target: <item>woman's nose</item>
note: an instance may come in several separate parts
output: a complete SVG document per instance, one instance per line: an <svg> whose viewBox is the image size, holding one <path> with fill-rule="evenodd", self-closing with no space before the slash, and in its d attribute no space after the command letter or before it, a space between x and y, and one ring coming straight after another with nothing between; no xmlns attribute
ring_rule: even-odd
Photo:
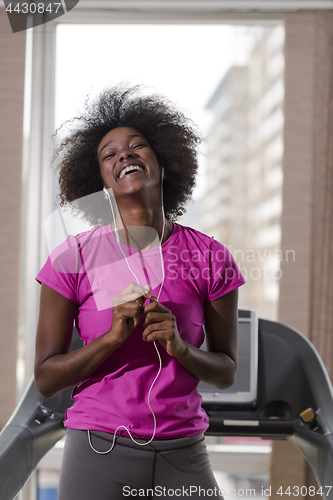
<svg viewBox="0 0 333 500"><path fill-rule="evenodd" d="M127 150L122 150L119 156L120 161L122 161L128 158L133 158L137 156L138 156L134 151L125 149Z"/></svg>

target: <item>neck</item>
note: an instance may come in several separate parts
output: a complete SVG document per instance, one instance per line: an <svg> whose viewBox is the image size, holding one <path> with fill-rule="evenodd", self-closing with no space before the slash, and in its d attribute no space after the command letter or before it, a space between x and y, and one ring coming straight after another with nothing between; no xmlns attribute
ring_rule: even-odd
<svg viewBox="0 0 333 500"><path fill-rule="evenodd" d="M145 206L142 203L138 204L129 203L128 197L125 204L117 201L117 206L116 223L120 240L130 246L134 247L147 248L155 240L157 232L161 245L168 239L172 232L173 224L165 218L164 234L162 235L163 231L163 225L162 202L156 204L154 208Z"/></svg>

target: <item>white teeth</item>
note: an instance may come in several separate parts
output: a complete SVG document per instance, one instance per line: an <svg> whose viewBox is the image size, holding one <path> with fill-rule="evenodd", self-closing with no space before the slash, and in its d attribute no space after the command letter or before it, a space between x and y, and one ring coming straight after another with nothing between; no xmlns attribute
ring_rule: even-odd
<svg viewBox="0 0 333 500"><path fill-rule="evenodd" d="M133 166L128 166L124 168L121 172L119 176L119 179L123 178L126 173L133 170L143 170L143 168L138 165L131 165Z"/></svg>

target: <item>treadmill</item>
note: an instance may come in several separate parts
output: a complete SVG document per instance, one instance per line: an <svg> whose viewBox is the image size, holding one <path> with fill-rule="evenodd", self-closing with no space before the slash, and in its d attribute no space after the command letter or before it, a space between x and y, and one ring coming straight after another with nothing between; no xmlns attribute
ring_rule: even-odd
<svg viewBox="0 0 333 500"><path fill-rule="evenodd" d="M333 500L332 487L328 486L333 484L333 389L326 369L318 353L310 341L297 330L280 323L257 318L256 311L242 309L238 311L239 325L239 368L235 383L230 389L222 391L200 382L198 389L203 399L203 406L209 416L209 427L206 434L216 436L257 436L262 438L291 440L305 457L313 469L324 498ZM72 405L71 395L72 387L51 398L45 398L37 391L33 378L14 412L0 434L0 470L1 500L12 500L23 486L41 459L66 433L63 423L65 410ZM83 344L76 333L73 337L71 351L78 348Z"/></svg>

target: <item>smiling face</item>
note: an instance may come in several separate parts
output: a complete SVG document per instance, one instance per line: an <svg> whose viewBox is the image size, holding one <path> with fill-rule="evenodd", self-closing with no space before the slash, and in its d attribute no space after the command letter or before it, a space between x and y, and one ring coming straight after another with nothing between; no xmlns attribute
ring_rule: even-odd
<svg viewBox="0 0 333 500"><path fill-rule="evenodd" d="M124 196L145 190L154 188L160 190L161 170L154 152L147 140L142 134L133 128L125 127L120 127L112 130L105 135L98 146L98 155L101 174L105 188L112 188L116 197Z"/></svg>

